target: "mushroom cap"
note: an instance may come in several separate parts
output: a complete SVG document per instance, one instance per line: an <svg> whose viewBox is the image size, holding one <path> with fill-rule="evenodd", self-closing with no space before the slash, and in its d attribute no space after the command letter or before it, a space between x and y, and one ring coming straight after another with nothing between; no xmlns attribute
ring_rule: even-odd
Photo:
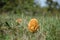
<svg viewBox="0 0 60 40"><path fill-rule="evenodd" d="M38 24L38 20L34 18L30 20L28 24L28 28L30 32L34 32L37 31L37 30L39 26Z"/></svg>

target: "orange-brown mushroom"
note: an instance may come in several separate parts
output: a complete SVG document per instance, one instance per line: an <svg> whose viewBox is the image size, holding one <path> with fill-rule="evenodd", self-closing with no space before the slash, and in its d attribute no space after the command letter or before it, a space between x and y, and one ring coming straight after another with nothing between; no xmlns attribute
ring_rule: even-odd
<svg viewBox="0 0 60 40"><path fill-rule="evenodd" d="M21 20L20 18L15 21L20 24L22 22L22 18Z"/></svg>
<svg viewBox="0 0 60 40"><path fill-rule="evenodd" d="M37 30L39 26L38 24L38 20L34 18L30 20L28 24L28 28L30 32L34 32L37 31Z"/></svg>

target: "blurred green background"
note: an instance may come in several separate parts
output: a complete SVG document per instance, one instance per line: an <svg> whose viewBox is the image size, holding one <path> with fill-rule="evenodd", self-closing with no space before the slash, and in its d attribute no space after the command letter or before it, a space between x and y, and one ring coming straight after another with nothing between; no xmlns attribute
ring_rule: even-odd
<svg viewBox="0 0 60 40"><path fill-rule="evenodd" d="M59 6L58 2L55 1L55 2L52 0L46 0L46 4L48 4L44 7L41 7L41 5L33 1L36 1L34 0L0 0L0 40L60 40L60 4ZM39 28L36 33L33 33L29 32L28 28L26 27L28 27L28 23L32 18L36 18L38 20L40 28L39 26ZM20 18L21 20L22 18L22 22L19 24L15 21Z"/></svg>

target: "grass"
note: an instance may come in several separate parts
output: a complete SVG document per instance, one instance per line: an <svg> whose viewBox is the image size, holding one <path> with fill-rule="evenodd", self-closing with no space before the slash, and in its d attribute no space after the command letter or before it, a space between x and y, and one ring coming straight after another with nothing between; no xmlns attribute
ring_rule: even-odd
<svg viewBox="0 0 60 40"><path fill-rule="evenodd" d="M12 14L4 14L2 15L1 13L0 18L0 40L60 40L60 15L59 17L57 16L48 16L48 15L44 17L45 16L28 16L21 14L23 15L15 14L16 15ZM32 33L28 31L30 30L27 29L28 26L27 25L29 21L31 18L35 18L38 19L39 23L39 27L40 26L36 33ZM17 24L16 21L17 18L21 18L22 19L22 23L21 24Z"/></svg>

